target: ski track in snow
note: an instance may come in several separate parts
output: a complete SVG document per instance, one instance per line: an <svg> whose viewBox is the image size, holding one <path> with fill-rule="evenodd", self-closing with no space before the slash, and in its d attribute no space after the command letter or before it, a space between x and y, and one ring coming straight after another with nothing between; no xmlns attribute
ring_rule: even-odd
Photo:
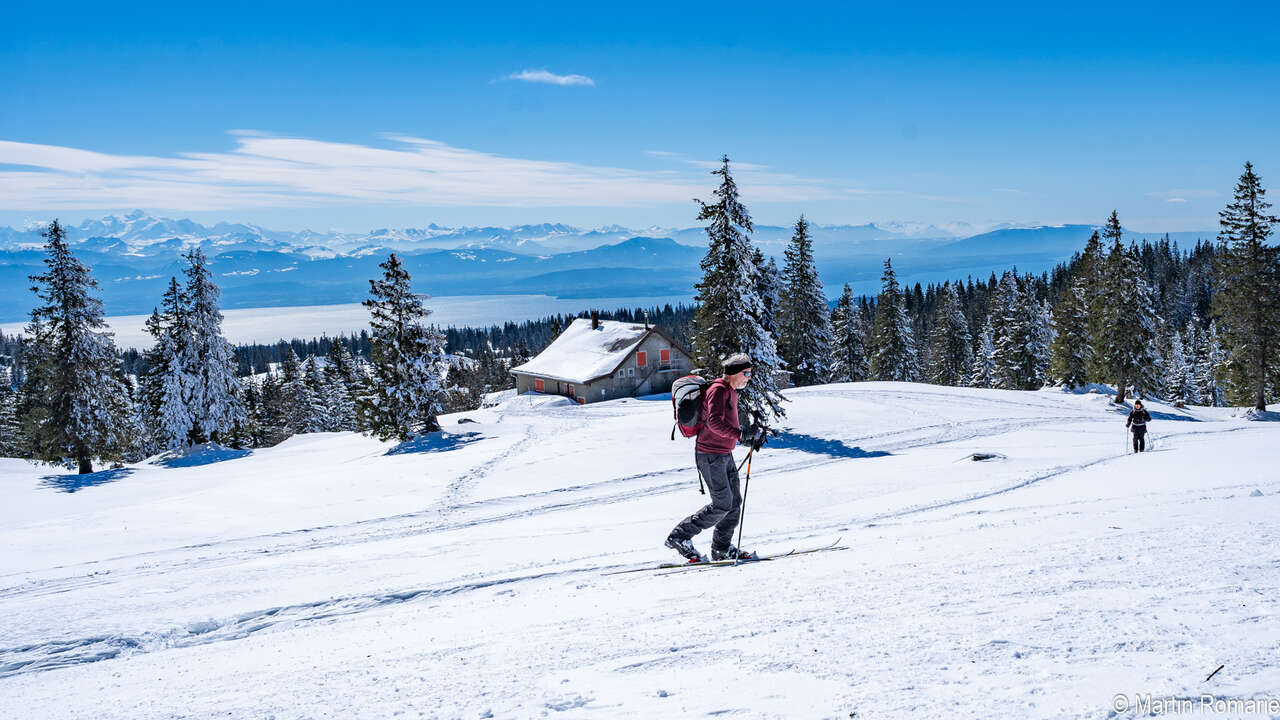
<svg viewBox="0 0 1280 720"><path fill-rule="evenodd" d="M104 582L118 582L142 574L161 574L200 567L229 565L262 555L306 551L472 527L554 512L629 501L643 497L689 489L687 481L669 482L611 494L543 504L486 517L386 529L380 527L357 535L348 531L390 525L432 514L445 518L464 511L596 489L592 484L468 503L456 503L463 487L473 485L495 468L517 456L539 436L532 434L452 483L441 508L338 526L322 527L226 541L217 545L248 545L242 550L231 549L215 556L144 564L131 571L67 578L34 588L21 586L0 589L0 598L17 595L34 596L67 592ZM216 622L204 621L133 637L110 636L73 639L13 648L0 648L0 677L110 659L124 652L144 652L238 639L283 624L293 625L363 612L395 604L512 583L581 574L595 575L620 566L598 565L468 582L265 609ZM901 450L998 435L1025 425L1026 421L977 420L969 422L944 423L852 438L858 441L879 441L906 436L910 438L870 446L869 450ZM867 526L931 511L950 508L1004 494L1081 469L1125 457L1118 455L1054 469L998 489L848 521L848 526ZM838 529L823 525L805 527L794 533L773 537L779 542L811 540ZM779 475L853 460L836 458L771 467L770 474ZM638 474L599 483L610 486L687 472L687 466ZM331 536L265 549L258 546L264 540L330 531ZM1233 432L1248 428L1229 428L1211 431L1167 433L1162 437ZM211 542L158 553L166 555L216 547ZM1061 415L1044 421L1075 421L1092 418Z"/></svg>
<svg viewBox="0 0 1280 720"><path fill-rule="evenodd" d="M98 575L91 571L58 578L0 588L0 599L19 595L34 596L66 592L105 582L116 582L139 575L168 573L176 569L226 565L270 555L321 550L337 546L460 529L599 504L625 503L639 498L685 490L689 483L683 480L602 495L589 494L603 486L627 485L636 481L688 473L689 466L636 474L587 485L577 485L543 492L501 497L472 503L460 502L468 490L496 468L518 456L537 440L556 434L526 432L525 437L472 471L449 483L445 497L437 507L337 526L322 526L199 544L91 563L97 565L132 559L148 560L130 570L112 570ZM1026 421L979 420L947 423L854 437L853 442L877 441L866 450L891 452L998 435L1026 425ZM424 517L446 518L476 510L550 497L558 501L482 517L430 523L417 522ZM796 462L770 468L769 473L778 475L851 461L840 457L821 460ZM945 501L934 506L905 510L903 515L1009 491L1040 479L1034 478L1001 490L972 497ZM165 558L173 554L184 555L196 550L218 551L213 554L166 563ZM1047 418L1043 420L1097 420L1083 415ZM582 499L560 499L562 495L584 492ZM564 432L566 427L556 427L556 432Z"/></svg>
<svg viewBox="0 0 1280 720"><path fill-rule="evenodd" d="M275 557L352 548L362 544L419 538L628 503L690 490L689 465L650 469L597 481L475 500L470 499L481 482L498 474L517 473L530 451L563 435L570 435L584 422L578 408L547 408L534 420L532 411L496 413L496 422L522 423L521 437L447 483L443 495L431 506L410 512L340 523L204 542L55 567L36 573L10 573L0 578L25 580L0 588L0 601L14 602L131 583L143 577L207 571ZM425 585L274 606L135 632L101 633L0 646L0 678L11 678L167 650L242 640L477 591L536 583L600 582L601 572L634 565L608 561L612 556L633 554L633 548L553 562L513 562L494 572L484 570ZM1085 409L1067 414L1061 400L1028 392L1026 402L977 394L963 398L998 414L1044 410L1053 414L1018 417L984 417L924 424L838 438L867 452L903 453L992 438L1027 429L1029 423L1060 429L1095 427L1109 416ZM769 543L784 545L844 534L849 545L851 528L872 529L907 523L932 512L942 519L993 510L968 510L969 506L1125 458L1127 453L1106 454L1024 473L992 488L957 494L834 522L796 523L787 531L770 534ZM733 658L701 644L638 661L633 652L604 651L600 661L617 660L617 673L648 672L697 664L700 655L733 665ZM825 400L852 400L898 408L956 401L956 393L927 391L833 390L817 396ZM779 477L824 468L856 467L873 459L823 456L796 448L779 452L782 463L768 467L769 475ZM1149 447L1157 452L1174 448L1185 439L1242 432L1265 432L1256 423L1162 432L1149 439ZM563 712L590 706L590 699L576 696L549 702L548 710ZM627 417L632 409L593 408L592 421ZM773 617L777 627L814 631L806 620ZM975 651L1002 653L1011 640L994 639ZM780 659L770 672L789 672L799 665ZM902 411L913 417L936 415L926 406ZM730 646L744 634L716 640L719 645ZM1246 667L1265 668L1266 657L1257 657ZM1218 486L1219 490L1253 488L1253 484ZM1050 652L1053 648L1025 646L1025 651ZM459 649L439 650L442 662ZM672 622L694 611L678 610ZM1232 569L1243 585L1248 579ZM1067 573L1066 563L1055 570Z"/></svg>

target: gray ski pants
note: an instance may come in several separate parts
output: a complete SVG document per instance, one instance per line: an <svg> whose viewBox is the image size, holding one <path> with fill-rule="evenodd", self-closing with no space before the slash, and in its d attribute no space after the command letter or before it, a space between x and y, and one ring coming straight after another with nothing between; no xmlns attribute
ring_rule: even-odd
<svg viewBox="0 0 1280 720"><path fill-rule="evenodd" d="M722 550L730 547L733 532L740 520L742 501L738 471L732 453L720 454L695 453L696 465L710 492L711 502L678 524L670 535L679 539L690 539L702 531L714 525L712 548Z"/></svg>

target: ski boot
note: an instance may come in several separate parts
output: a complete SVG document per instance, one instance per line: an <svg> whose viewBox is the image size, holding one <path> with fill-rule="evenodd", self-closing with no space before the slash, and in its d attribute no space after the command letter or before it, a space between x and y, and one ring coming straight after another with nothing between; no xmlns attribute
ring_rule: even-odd
<svg viewBox="0 0 1280 720"><path fill-rule="evenodd" d="M697 551L690 539L681 539L669 535L664 544L667 547L675 550L691 563L705 562L706 558L701 553Z"/></svg>
<svg viewBox="0 0 1280 720"><path fill-rule="evenodd" d="M759 560L757 553L753 551L743 551L731 544L725 549L712 548L711 557L713 561L735 560Z"/></svg>

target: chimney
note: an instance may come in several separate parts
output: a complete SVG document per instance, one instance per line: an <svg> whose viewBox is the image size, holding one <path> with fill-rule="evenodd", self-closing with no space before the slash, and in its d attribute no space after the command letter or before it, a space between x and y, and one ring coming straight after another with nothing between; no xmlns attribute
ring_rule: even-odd
<svg viewBox="0 0 1280 720"><path fill-rule="evenodd" d="M645 329L648 330L650 326L649 323L649 314L647 310L643 311L644 317L644 321Z"/></svg>
<svg viewBox="0 0 1280 720"><path fill-rule="evenodd" d="M593 310L591 314L592 325L592 329L596 330L600 328L599 312Z"/></svg>

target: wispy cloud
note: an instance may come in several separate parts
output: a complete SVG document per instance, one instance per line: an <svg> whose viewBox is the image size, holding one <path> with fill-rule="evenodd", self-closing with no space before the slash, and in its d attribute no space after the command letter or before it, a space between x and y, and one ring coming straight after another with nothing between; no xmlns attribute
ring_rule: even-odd
<svg viewBox="0 0 1280 720"><path fill-rule="evenodd" d="M1145 193L1146 196L1158 199L1163 199L1165 202L1178 204L1187 203L1189 199L1206 199L1219 197L1220 193L1213 190L1174 189L1165 191L1154 191Z"/></svg>
<svg viewBox="0 0 1280 720"><path fill-rule="evenodd" d="M116 155L69 147L0 141L0 210L88 209L142 207L197 211L248 208L308 207L322 205L373 205L559 207L638 207L686 203L692 198L708 196L713 186L703 172L630 169L508 157L409 136L387 136L387 148L239 131L233 134L236 146L228 152L179 153L175 156ZM833 198L838 192L831 183L780 173L765 173L734 165L745 199L753 201L791 202Z"/></svg>
<svg viewBox="0 0 1280 720"><path fill-rule="evenodd" d="M508 75L505 79L534 83L547 84L562 86L589 86L594 87L596 83L593 79L587 76L578 74L570 74L562 75L551 72L545 69L525 69L519 72Z"/></svg>
<svg viewBox="0 0 1280 720"><path fill-rule="evenodd" d="M695 168L711 170L721 168L722 160L701 160L690 158L680 153L667 151L653 150L646 150L645 154L657 158L685 164ZM770 166L736 161L731 160L731 166L735 172L748 171L766 170Z"/></svg>

